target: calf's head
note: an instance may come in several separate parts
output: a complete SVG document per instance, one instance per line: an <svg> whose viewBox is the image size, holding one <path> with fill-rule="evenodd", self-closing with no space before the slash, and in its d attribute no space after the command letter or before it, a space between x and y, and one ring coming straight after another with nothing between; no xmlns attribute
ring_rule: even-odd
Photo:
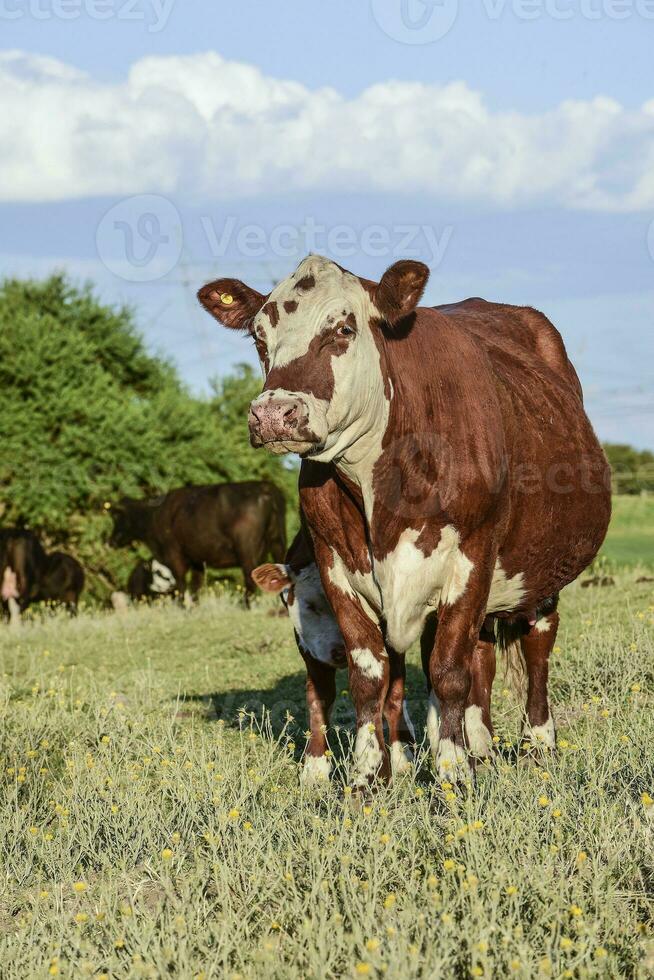
<svg viewBox="0 0 654 980"><path fill-rule="evenodd" d="M298 644L304 653L321 662L334 667L344 666L346 661L343 638L321 584L320 576L315 561L295 570L291 564L265 564L257 567L252 574L254 581L263 591L280 594L288 610Z"/></svg>
<svg viewBox="0 0 654 980"><path fill-rule="evenodd" d="M250 440L253 446L264 446L276 454L295 452L326 463L337 458L379 423L387 396L381 364L380 347L381 332L398 324L412 314L422 294L429 273L427 267L417 261L399 261L388 269L378 284L361 279L326 258L310 255L300 263L296 271L266 296L237 280L222 278L203 287L197 296L204 307L225 326L249 333L256 347L264 375L262 394L251 403L249 417Z"/></svg>

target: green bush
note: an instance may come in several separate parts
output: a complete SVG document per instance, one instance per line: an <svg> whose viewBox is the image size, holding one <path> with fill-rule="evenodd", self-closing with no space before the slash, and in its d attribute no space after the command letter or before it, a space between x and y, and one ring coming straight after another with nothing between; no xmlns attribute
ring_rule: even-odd
<svg viewBox="0 0 654 980"><path fill-rule="evenodd" d="M612 469L612 476L613 492L617 494L638 494L644 491L649 492L654 491L654 453L648 450L640 451L627 444L620 444L604 443L604 449Z"/></svg>
<svg viewBox="0 0 654 980"><path fill-rule="evenodd" d="M160 493L177 486L266 477L276 482L288 496L290 514L294 513L296 473L278 460L249 448L246 421L247 404L260 389L260 382L246 365L233 376L214 383L211 398L193 397L168 361L148 353L134 325L133 311L125 307L115 308L100 302L89 286L79 289L57 274L42 282L9 280L0 285L0 383L4 404L0 417L0 510L3 526L27 526L40 533L47 548L62 547L78 557L86 568L89 592L97 598L124 584L135 554L111 551L105 543L111 525L103 504L124 495L143 496Z"/></svg>

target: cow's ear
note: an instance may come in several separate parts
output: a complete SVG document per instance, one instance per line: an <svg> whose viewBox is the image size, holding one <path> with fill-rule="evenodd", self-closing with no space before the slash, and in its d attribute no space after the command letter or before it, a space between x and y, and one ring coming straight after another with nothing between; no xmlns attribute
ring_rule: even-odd
<svg viewBox="0 0 654 980"><path fill-rule="evenodd" d="M387 269L374 292L374 301L375 305L386 322L392 326L400 321L413 312L420 300L429 276L429 269L424 263L411 260L400 260Z"/></svg>
<svg viewBox="0 0 654 980"><path fill-rule="evenodd" d="M292 584L291 579L288 573L287 566L280 564L267 563L259 566L252 571L252 579L263 591L273 593L278 593Z"/></svg>
<svg viewBox="0 0 654 980"><path fill-rule="evenodd" d="M238 330L249 330L253 318L266 302L267 297L239 280L233 279L220 279L203 286L198 292L198 298L202 306L221 323L228 328Z"/></svg>

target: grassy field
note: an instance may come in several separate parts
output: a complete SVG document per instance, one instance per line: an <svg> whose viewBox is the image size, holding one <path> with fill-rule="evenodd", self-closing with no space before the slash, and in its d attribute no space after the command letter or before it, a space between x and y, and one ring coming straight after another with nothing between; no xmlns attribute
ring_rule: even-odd
<svg viewBox="0 0 654 980"><path fill-rule="evenodd" d="M613 500L613 514L610 529L601 553L612 563L619 565L654 564L654 497L616 496Z"/></svg>
<svg viewBox="0 0 654 980"><path fill-rule="evenodd" d="M475 791L455 793L434 783L424 745L416 773L380 790L370 806L358 810L347 792L347 744L352 715L345 672L340 674L334 745L337 776L321 794L300 788L297 771L305 740L302 665L293 643L288 620L271 614L277 606L262 603L248 615L231 600L207 598L190 612L172 606L25 624L18 633L1 630L3 895L0 901L0 977L49 977L394 977L646 977L654 971L654 807L647 802L654 793L654 588L633 570L620 573L615 588L566 590L552 674L552 699L560 737L560 755L544 769L515 764L519 709L497 678L494 710L500 741L496 766L480 768ZM423 737L423 681L414 656L409 669L411 712Z"/></svg>

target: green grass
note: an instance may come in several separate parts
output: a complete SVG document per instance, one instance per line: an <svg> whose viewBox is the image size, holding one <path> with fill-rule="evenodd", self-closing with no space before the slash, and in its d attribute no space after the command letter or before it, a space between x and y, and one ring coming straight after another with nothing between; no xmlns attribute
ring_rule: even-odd
<svg viewBox="0 0 654 980"><path fill-rule="evenodd" d="M560 738L560 754L543 769L515 764L519 710L497 677L495 719L501 741L497 767L481 767L475 791L450 794L434 782L424 748L417 773L380 790L369 809L358 810L341 787L347 784L346 733L353 717L348 693L339 694L333 745L338 762L336 777L321 794L300 788L297 768L304 742L303 668L287 620L269 614L276 607L262 603L249 615L227 599L207 599L189 613L172 606L25 624L18 633L1 630L2 751L0 827L3 869L0 909L0 977L76 977L391 977L645 977L654 969L654 807L643 804L642 793L654 794L654 591L625 571L614 589L568 589L562 603L562 627L552 666L552 700ZM414 656L409 671L411 710L423 733L423 685ZM339 673L339 691L346 692L346 674Z"/></svg>
<svg viewBox="0 0 654 980"><path fill-rule="evenodd" d="M654 496L643 497L622 495L613 497L613 511L611 524L601 553L613 564L634 566L639 564L654 565Z"/></svg>

